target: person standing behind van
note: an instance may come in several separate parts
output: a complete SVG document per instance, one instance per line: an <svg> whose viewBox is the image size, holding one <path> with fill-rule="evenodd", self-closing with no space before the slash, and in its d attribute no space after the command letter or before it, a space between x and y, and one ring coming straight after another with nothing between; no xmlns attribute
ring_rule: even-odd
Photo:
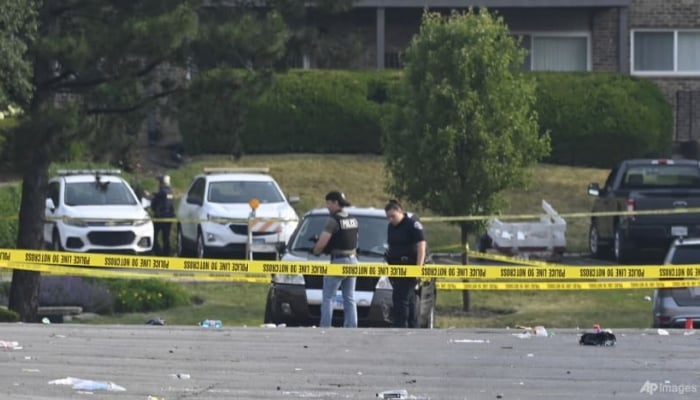
<svg viewBox="0 0 700 400"><path fill-rule="evenodd" d="M386 216L389 221L387 235L388 248L386 255L386 262L391 265L424 265L425 261L427 244L421 223L406 214L402 206L397 200L390 200L385 207ZM406 327L411 328L417 327L417 317L415 311L415 287L418 282L416 278L409 278L391 277L390 281L393 289L392 295L393 307L392 311L393 317L393 326L402 328Z"/></svg>

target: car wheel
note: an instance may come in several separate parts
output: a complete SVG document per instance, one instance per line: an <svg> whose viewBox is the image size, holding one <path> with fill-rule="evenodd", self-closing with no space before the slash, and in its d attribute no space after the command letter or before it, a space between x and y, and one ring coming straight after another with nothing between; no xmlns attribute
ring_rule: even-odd
<svg viewBox="0 0 700 400"><path fill-rule="evenodd" d="M589 245L589 251L592 256L596 258L606 258L609 254L609 246L601 244L600 239L599 231L596 222L592 221L589 228L589 235L588 239Z"/></svg>
<svg viewBox="0 0 700 400"><path fill-rule="evenodd" d="M435 322L436 289L436 283L434 279L426 283L424 281L420 285L420 291L416 298L416 306L417 324L419 328L430 329L434 328Z"/></svg>
<svg viewBox="0 0 700 400"><path fill-rule="evenodd" d="M208 256L208 252L205 245L203 235L201 231L202 230L198 230L197 239L197 247L196 256L199 258L205 258Z"/></svg>
<svg viewBox="0 0 700 400"><path fill-rule="evenodd" d="M190 255L190 251L186 248L185 239L183 235L181 226L177 225L176 246L176 251L178 256L180 257L184 257Z"/></svg>
<svg viewBox="0 0 700 400"><path fill-rule="evenodd" d="M627 244L624 237L622 230L618 225L615 230L613 252L614 252L615 260L620 264L625 264L631 262L632 254L634 249Z"/></svg>
<svg viewBox="0 0 700 400"><path fill-rule="evenodd" d="M61 246L60 236L57 230L54 230L53 234L52 235L51 249L54 251L63 251L62 244Z"/></svg>
<svg viewBox="0 0 700 400"><path fill-rule="evenodd" d="M274 308L271 298L270 294L269 292L267 298L266 302L264 318L264 323L267 324L273 323L276 324L278 323L275 321Z"/></svg>

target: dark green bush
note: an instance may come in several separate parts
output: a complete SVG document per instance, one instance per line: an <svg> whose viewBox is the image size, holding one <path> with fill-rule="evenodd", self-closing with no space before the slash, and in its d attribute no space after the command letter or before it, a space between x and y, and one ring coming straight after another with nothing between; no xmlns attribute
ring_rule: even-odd
<svg viewBox="0 0 700 400"><path fill-rule="evenodd" d="M0 219L3 221L0 225L0 248L15 248L17 239L18 227L18 218L21 199L21 189L19 184L10 184L0 188Z"/></svg>
<svg viewBox="0 0 700 400"><path fill-rule="evenodd" d="M188 294L182 286L175 282L155 279L139 280L107 279L105 283L112 293L113 296L114 312L119 313L144 312L148 312L161 310L179 306L189 305L191 302Z"/></svg>
<svg viewBox="0 0 700 400"><path fill-rule="evenodd" d="M549 131L551 137L552 149L548 162L559 164L608 168L623 159L641 157L660 157L670 155L673 128L672 109L654 82L619 74L595 73L538 73L534 75L538 81L536 106L542 132Z"/></svg>
<svg viewBox="0 0 700 400"><path fill-rule="evenodd" d="M15 312L7 309L3 307L0 307L0 322L18 322L20 319L20 315Z"/></svg>
<svg viewBox="0 0 700 400"><path fill-rule="evenodd" d="M315 71L293 71L276 76L270 89L260 98L251 105L246 118L241 138L246 153L381 153L381 127L379 121L382 114L382 103L388 100L391 74L376 72L356 72L321 70Z"/></svg>

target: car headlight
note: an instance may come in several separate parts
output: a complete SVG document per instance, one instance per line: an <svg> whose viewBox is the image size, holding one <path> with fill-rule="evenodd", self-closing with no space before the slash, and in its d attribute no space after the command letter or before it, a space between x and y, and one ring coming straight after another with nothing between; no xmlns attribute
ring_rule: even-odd
<svg viewBox="0 0 700 400"><path fill-rule="evenodd" d="M85 220L77 219L67 218L63 220L66 225L77 227L88 227L87 222L83 221Z"/></svg>
<svg viewBox="0 0 700 400"><path fill-rule="evenodd" d="M382 289L393 290L393 288L390 282L388 277L384 276L381 276L378 281L375 287L375 289Z"/></svg>
<svg viewBox="0 0 700 400"><path fill-rule="evenodd" d="M134 220L133 223L134 226L142 226L147 224L152 221L149 220L151 219L140 219L138 220Z"/></svg>
<svg viewBox="0 0 700 400"><path fill-rule="evenodd" d="M284 284L299 285L305 285L305 280L303 276L298 274L293 275L285 274L277 274L273 276L272 281L274 283Z"/></svg>

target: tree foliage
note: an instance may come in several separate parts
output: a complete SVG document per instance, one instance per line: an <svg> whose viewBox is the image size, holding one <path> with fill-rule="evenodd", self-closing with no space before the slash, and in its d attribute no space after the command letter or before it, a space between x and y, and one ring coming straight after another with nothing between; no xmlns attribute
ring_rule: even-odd
<svg viewBox="0 0 700 400"><path fill-rule="evenodd" d="M26 106L31 98L32 88L31 82L32 68L31 60L28 56L30 47L34 41L37 28L37 8L35 2L30 0L3 0L0 4L0 110L4 110L12 103L22 106Z"/></svg>
<svg viewBox="0 0 700 400"><path fill-rule="evenodd" d="M76 142L91 143L93 149L119 156L138 131L147 114L168 97L184 94L192 86L191 81L213 68L244 67L255 72L270 68L282 57L289 36L284 15L302 15L307 5L303 0L275 0L255 2L235 2L192 0L3 0L0 10L0 83L7 102L23 105L26 111L8 141L23 176L17 248L36 249L43 247L43 226L44 202L50 162L62 159ZM10 295L10 308L19 312L23 321L36 321L39 273L15 270ZM332 1L324 0L319 4L332 7ZM228 113L230 108L222 108L221 113Z"/></svg>
<svg viewBox="0 0 700 400"><path fill-rule="evenodd" d="M385 143L386 167L390 177L389 192L442 215L471 215L496 212L499 206L499 192L522 183L525 177L525 168L545 156L549 149L548 138L538 135L537 114L533 111L535 83L519 72L524 55L501 18L492 15L485 9L466 12L454 12L446 17L437 13L425 12L419 34L412 41L406 55L405 76L397 106L388 122ZM463 232L474 229L475 225L463 223Z"/></svg>

